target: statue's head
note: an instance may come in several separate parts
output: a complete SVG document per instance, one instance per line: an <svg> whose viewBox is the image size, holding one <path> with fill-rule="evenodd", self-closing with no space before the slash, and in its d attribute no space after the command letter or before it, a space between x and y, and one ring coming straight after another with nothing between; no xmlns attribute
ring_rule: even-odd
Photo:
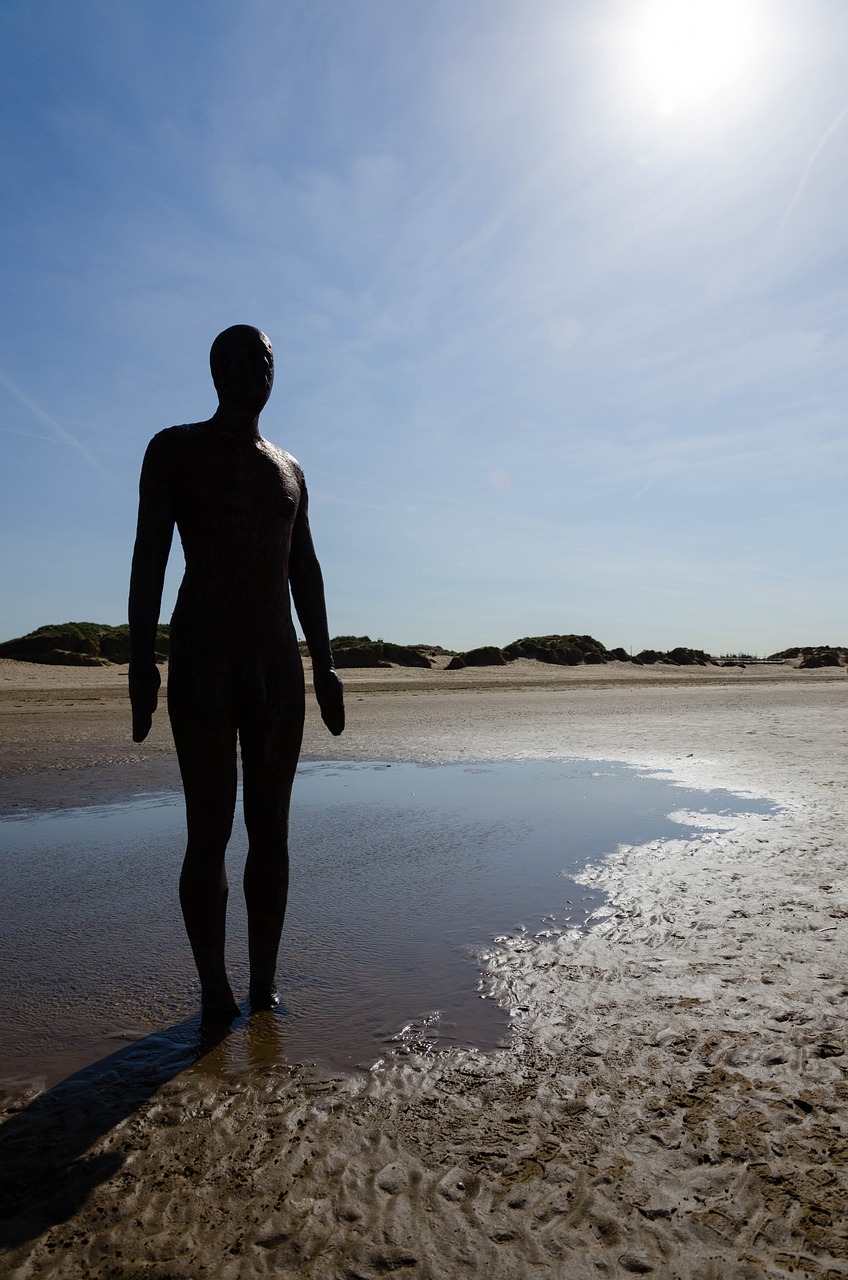
<svg viewBox="0 0 848 1280"><path fill-rule="evenodd" d="M262 331L250 325L234 325L220 333L213 342L210 353L210 367L213 381L221 404L258 414L264 407L270 396L274 378L274 364L271 343Z"/></svg>

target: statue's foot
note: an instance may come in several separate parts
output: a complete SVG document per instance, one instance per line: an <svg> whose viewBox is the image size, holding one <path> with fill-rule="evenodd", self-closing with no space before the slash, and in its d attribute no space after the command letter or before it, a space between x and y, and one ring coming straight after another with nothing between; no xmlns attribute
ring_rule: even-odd
<svg viewBox="0 0 848 1280"><path fill-rule="evenodd" d="M249 989L249 1001L251 1012L257 1012L265 1010L273 1010L279 1007L280 999L274 983L251 982Z"/></svg>
<svg viewBox="0 0 848 1280"><path fill-rule="evenodd" d="M202 1016L204 1020L231 1021L241 1013L239 1009L228 981L225 979L201 980L201 990Z"/></svg>

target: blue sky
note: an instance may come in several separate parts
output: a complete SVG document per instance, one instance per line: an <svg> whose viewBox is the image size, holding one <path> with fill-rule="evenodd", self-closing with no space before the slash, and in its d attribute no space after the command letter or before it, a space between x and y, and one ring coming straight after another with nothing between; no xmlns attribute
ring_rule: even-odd
<svg viewBox="0 0 848 1280"><path fill-rule="evenodd" d="M123 621L140 462L148 438L165 425L208 418L216 405L207 365L210 340L229 323L256 323L274 343L278 378L261 430L300 459L309 481L313 529L326 580L331 630L460 648L552 632L589 632L610 646L767 651L797 643L848 643L844 494L848 449L848 6L837 0L723 0L685 0L216 0L5 3L0 11L3 304L0 320L0 639L60 620ZM162 616L168 617L180 576L177 544Z"/></svg>

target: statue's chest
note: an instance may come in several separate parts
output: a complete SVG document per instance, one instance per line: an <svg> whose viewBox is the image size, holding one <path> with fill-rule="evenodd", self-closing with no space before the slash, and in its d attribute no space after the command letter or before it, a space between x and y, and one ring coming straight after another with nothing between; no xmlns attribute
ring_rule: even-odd
<svg viewBox="0 0 848 1280"><path fill-rule="evenodd" d="M237 540L246 537L264 536L273 531L281 534L290 531L296 514L299 500L299 484L293 471L279 455L258 447L247 446L217 450L208 454L184 478L185 511L189 519L213 525L219 533Z"/></svg>

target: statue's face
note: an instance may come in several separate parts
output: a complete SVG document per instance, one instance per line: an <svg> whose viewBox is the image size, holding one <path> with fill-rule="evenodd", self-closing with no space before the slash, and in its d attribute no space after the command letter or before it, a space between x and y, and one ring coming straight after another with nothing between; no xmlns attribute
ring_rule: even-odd
<svg viewBox="0 0 848 1280"><path fill-rule="evenodd" d="M270 341L262 332L244 327L234 333L221 352L216 370L216 385L221 401L238 408L259 414L270 397L274 379L274 361Z"/></svg>
<svg viewBox="0 0 848 1280"><path fill-rule="evenodd" d="M264 408L270 396L274 380L274 365L273 354L270 342L264 334L259 333L257 342L249 349L245 348L244 363L245 393L254 398L259 408Z"/></svg>

